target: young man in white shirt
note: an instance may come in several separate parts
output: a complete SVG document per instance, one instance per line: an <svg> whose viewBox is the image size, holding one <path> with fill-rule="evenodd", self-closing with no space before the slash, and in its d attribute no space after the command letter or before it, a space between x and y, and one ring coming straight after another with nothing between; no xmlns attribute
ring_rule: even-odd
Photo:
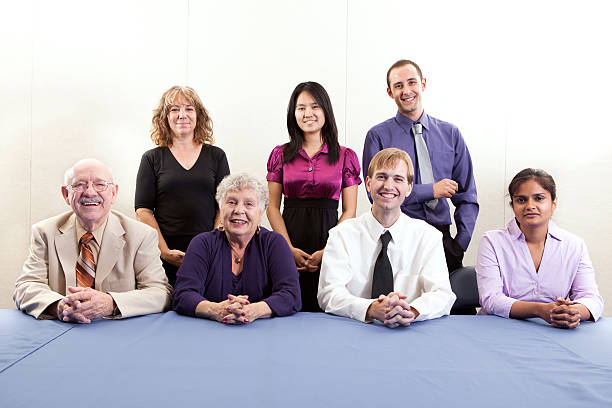
<svg viewBox="0 0 612 408"><path fill-rule="evenodd" d="M357 218L347 220L330 231L322 262L318 293L319 306L326 312L367 322L379 320L389 327L408 326L414 321L426 320L448 315L456 298L450 286L440 232L422 220L413 219L402 213L400 206L412 190L414 171L410 157L405 151L389 147L377 153L370 162L366 179L366 188L371 195L373 203L370 211ZM385 250L383 242L387 243Z"/></svg>

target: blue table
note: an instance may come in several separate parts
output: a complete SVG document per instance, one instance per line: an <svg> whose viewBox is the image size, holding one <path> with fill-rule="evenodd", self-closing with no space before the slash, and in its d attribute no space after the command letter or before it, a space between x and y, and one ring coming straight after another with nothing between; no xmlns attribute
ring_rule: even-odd
<svg viewBox="0 0 612 408"><path fill-rule="evenodd" d="M572 331L556 329L537 321L519 321L490 316L452 316L414 324L407 328L390 330L381 325L364 323L324 314L300 313L291 317L260 320L246 326L226 326L215 322L181 316L172 312L122 320L100 320L88 325L75 325L49 321L38 321L15 310L0 310L0 406L5 407L71 407L71 401L87 407L141 406L146 407L218 407L235 405L254 407L356 407L388 404L421 407L612 407L612 319L602 319L597 323L584 323Z"/></svg>

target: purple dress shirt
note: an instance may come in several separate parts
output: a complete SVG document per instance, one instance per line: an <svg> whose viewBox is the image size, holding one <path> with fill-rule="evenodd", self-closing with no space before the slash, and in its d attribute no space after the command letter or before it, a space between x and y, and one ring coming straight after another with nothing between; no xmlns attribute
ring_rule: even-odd
<svg viewBox="0 0 612 408"><path fill-rule="evenodd" d="M270 154L267 165L268 173L266 179L283 185L283 193L288 198L328 198L338 200L342 189L354 185L361 184L359 160L354 150L340 146L339 160L331 166L327 161L328 155L328 148L325 143L321 150L310 159L303 148L294 159L287 163L282 163L284 145L276 146Z"/></svg>
<svg viewBox="0 0 612 408"><path fill-rule="evenodd" d="M515 219L511 219L506 229L490 231L483 236L479 248L476 269L482 314L493 314L508 318L513 303L517 301L542 302L548 303L555 301L557 297L565 298L569 295L570 300L580 303L588 308L594 320L599 318L603 310L603 300L599 293L595 280L594 271L584 240L556 226L553 221L549 221L548 231L543 256L537 273L524 236Z"/></svg>
<svg viewBox="0 0 612 408"><path fill-rule="evenodd" d="M423 127L423 137L428 148L435 182L445 179L452 179L458 183L458 191L451 199L455 208L454 217L457 230L455 240L465 251L470 242L479 209L471 159L465 142L457 127L449 123L433 118L424 112L419 120ZM436 208L432 210L424 203L433 199L433 184L421 184L416 155L414 139L411 130L414 121L398 112L395 117L379 124L370 129L365 139L362 164L364 178L366 177L370 161L377 152L386 148L393 147L406 151L411 157L415 170L415 177L413 190L402 205L402 212L411 217L423 220L432 225L438 226L451 224L449 204L446 199L439 199Z"/></svg>
<svg viewBox="0 0 612 408"><path fill-rule="evenodd" d="M197 305L202 301L220 302L226 300L228 294L239 295L248 295L251 303L262 301L266 302L276 316L292 315L301 309L301 300L296 265L288 245L282 236L275 232L260 227L260 232L255 234L245 249L243 270L238 279L232 272L232 258L229 243L224 232L216 230L199 234L190 243L181 266L178 271L173 294L173 310L186 315L194 316Z"/></svg>

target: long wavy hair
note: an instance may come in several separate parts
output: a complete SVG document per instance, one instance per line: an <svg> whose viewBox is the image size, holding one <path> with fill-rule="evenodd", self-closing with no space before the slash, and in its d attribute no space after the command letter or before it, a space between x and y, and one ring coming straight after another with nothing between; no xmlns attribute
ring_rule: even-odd
<svg viewBox="0 0 612 408"><path fill-rule="evenodd" d="M302 92L306 92L310 93L322 110L325 116L325 122L321 130L322 141L327 144L328 150L328 156L327 160L329 164L334 164L339 160L340 150L340 146L338 142L338 132L331 102L328 94L321 84L314 82L304 82L297 85L290 98L287 110L287 127L290 140L285 146L283 152L283 163L287 163L298 155L304 140L304 135L297 123L295 115L296 105L298 97Z"/></svg>
<svg viewBox="0 0 612 408"><path fill-rule="evenodd" d="M152 121L151 138L157 146L166 147L172 147L173 135L168 123L167 117L171 108L178 96L184 97L194 108L196 112L196 125L194 131L194 142L197 144L213 144L214 142L212 127L212 120L201 100L193 88L186 86L173 86L164 93L161 98L157 107L154 111Z"/></svg>

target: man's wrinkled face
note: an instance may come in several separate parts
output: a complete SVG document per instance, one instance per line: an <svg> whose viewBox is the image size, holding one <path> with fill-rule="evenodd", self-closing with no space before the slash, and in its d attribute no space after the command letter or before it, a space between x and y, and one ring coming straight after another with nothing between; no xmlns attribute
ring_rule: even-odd
<svg viewBox="0 0 612 408"><path fill-rule="evenodd" d="M76 165L74 169L74 174L68 185L62 187L62 193L67 204L71 206L83 226L94 225L103 222L106 218L116 198L118 186L113 183L111 174L107 167L101 163L93 161L85 161Z"/></svg>

